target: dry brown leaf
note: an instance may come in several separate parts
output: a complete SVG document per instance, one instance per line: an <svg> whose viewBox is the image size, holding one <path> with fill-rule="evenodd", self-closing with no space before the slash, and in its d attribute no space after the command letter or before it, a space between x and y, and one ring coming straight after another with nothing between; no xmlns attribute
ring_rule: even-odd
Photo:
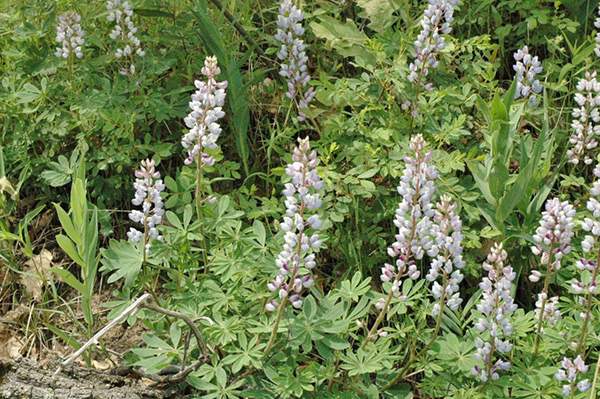
<svg viewBox="0 0 600 399"><path fill-rule="evenodd" d="M34 256L25 263L26 268L25 273L21 275L21 283L32 296L36 300L40 300L42 297L42 287L48 280L48 274L47 270L52 267L52 262L53 256L51 252L45 249L43 249L39 254Z"/></svg>
<svg viewBox="0 0 600 399"><path fill-rule="evenodd" d="M12 336L0 346L0 357L7 357L13 359L17 359L22 357L21 352L23 345L16 337Z"/></svg>

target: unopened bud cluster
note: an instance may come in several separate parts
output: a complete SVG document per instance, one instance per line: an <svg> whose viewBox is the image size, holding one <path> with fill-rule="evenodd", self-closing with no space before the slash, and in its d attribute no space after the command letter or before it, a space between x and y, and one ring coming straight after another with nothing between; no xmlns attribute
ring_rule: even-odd
<svg viewBox="0 0 600 399"><path fill-rule="evenodd" d="M562 368L559 368L558 372L554 375L557 380L565 383L562 392L563 396L568 396L572 397L573 391L575 388L581 392L584 392L590 389L591 384L587 378L578 382L577 381L580 374L588 373L589 367L585 363L581 356L577 356L573 361L565 357L561 362Z"/></svg>
<svg viewBox="0 0 600 399"><path fill-rule="evenodd" d="M192 101L188 104L192 110L184 120L189 130L182 139L182 146L187 150L188 156L184 162L187 166L195 161L210 166L214 165L215 161L214 157L205 152L206 148L213 150L218 148L217 140L222 130L218 122L225 114L222 108L224 104L226 95L227 81L217 82L216 77L221 73L216 56L207 57L201 72L206 77L206 81L195 80L195 85L198 90L191 96Z"/></svg>
<svg viewBox="0 0 600 399"><path fill-rule="evenodd" d="M495 362L493 361L495 352L506 353L512 349L512 345L508 339L514 330L509 316L518 308L510 294L511 285L516 276L516 274L510 265L504 265L508 255L501 244L495 243L487 257L487 261L483 263L483 269L488 272L488 276L483 278L479 286L483 292L481 301L476 308L483 315L474 326L482 336L475 339L476 352L475 358L483 362L483 367L475 366L471 371L473 375L477 375L485 383L488 379L497 380L499 376L498 371L510 368L510 361L499 359ZM483 335L486 331L490 334Z"/></svg>
<svg viewBox="0 0 600 399"><path fill-rule="evenodd" d="M323 188L324 184L317 172L319 162L316 152L310 148L309 138L298 139L299 145L293 149L292 162L285 169L287 175L291 178L291 182L286 184L283 193L285 197L286 214L281 225L281 230L285 232L283 249L275 261L280 270L277 277L268 284L268 289L273 292L278 292L280 302L272 299L264 308L268 311L273 311L286 302L290 302L294 308L301 308L303 304L301 295L304 290L309 288L315 283L309 271L315 267L315 253L323 244L318 232L322 225L322 221L316 212L322 206L322 201L317 191Z"/></svg>
<svg viewBox="0 0 600 399"><path fill-rule="evenodd" d="M135 171L136 180L134 184L135 191L135 196L132 200L133 205L141 206L143 210L133 210L129 213L129 217L134 223L139 223L144 227L144 232L139 231L135 228L131 228L127 235L132 242L139 242L143 240L146 254L150 254L151 239L163 240L156 227L156 226L161 223L164 212L163 208L164 204L161 197L161 193L165 188L165 186L160 178L160 172L155 170L155 160L147 159L142 161L140 169Z"/></svg>
<svg viewBox="0 0 600 399"><path fill-rule="evenodd" d="M306 117L304 112L307 108L309 103L314 99L315 92L313 87L308 88L308 90L304 91L311 79L307 69L308 58L305 53L306 47L304 42L301 38L305 31L302 25L304 15L302 11L293 5L291 0L281 0L277 23L278 29L274 37L282 44L277 54L278 58L282 61L280 75L287 79L287 89L286 96L292 100L297 99L298 103L298 120L303 121Z"/></svg>
<svg viewBox="0 0 600 399"><path fill-rule="evenodd" d="M429 0L428 6L424 13L420 23L422 29L414 43L415 49L413 54L414 60L409 66L411 72L407 78L410 82L416 82L421 75L421 79L429 74L429 68L436 69L439 65L437 58L437 54L446 47L445 39L442 35L449 34L452 29L450 25L455 21L453 17L454 9L459 0ZM425 86L428 91L433 90L433 86L430 84Z"/></svg>
<svg viewBox="0 0 600 399"><path fill-rule="evenodd" d="M529 54L527 45L522 48L524 49L519 49L513 56L516 62L513 68L516 73L517 81L517 86L515 94L515 99L522 98L526 99L528 98L531 105L535 107L538 103L536 95L542 92L542 87L536 77L543 69L537 56L533 57Z"/></svg>
<svg viewBox="0 0 600 399"><path fill-rule="evenodd" d="M592 164L593 158L588 153L599 145L596 136L600 135L600 83L596 80L597 72L590 73L586 72L585 78L581 79L576 86L577 92L574 98L577 106L573 108L572 117L573 115L572 128L574 131L569 140L572 146L567 152L570 162L574 164L578 164L582 158L586 165Z"/></svg>
<svg viewBox="0 0 600 399"><path fill-rule="evenodd" d="M79 23L81 19L81 15L72 11L68 11L58 16L59 24L56 29L56 42L62 45L61 47L57 47L55 54L58 57L67 58L73 54L78 58L82 58L83 56L82 47L86 40L83 37L85 33L82 29Z"/></svg>
<svg viewBox="0 0 600 399"><path fill-rule="evenodd" d="M140 40L135 36L137 29L132 21L133 11L129 2L125 0L111 0L107 2L106 7L109 12L107 17L108 21L116 23L109 37L114 40L118 41L120 46L114 54L117 59L126 59L129 65L122 68L119 72L123 75L134 74L136 69L133 60L134 56L145 57L145 52L141 46Z"/></svg>
<svg viewBox="0 0 600 399"><path fill-rule="evenodd" d="M445 298L443 303L435 303L432 314L437 315L443 305L447 305L451 310L457 310L462 302L458 290L458 284L464 279L461 270L466 263L463 259L462 254L463 250L462 245L462 223L460 217L454 213L458 205L451 202L450 196L444 195L436 207L432 229L432 235L434 239L434 244L427 255L436 257L431 264L430 269L425 278L429 281L434 281L432 291L435 299ZM441 274L443 278L442 286L436 281Z"/></svg>

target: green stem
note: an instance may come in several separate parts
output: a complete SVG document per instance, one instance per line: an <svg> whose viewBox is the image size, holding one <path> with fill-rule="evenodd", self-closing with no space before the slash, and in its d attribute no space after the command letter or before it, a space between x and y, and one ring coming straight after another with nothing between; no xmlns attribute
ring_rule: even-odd
<svg viewBox="0 0 600 399"><path fill-rule="evenodd" d="M445 306L446 290L448 281L448 277L446 271L444 271L443 276L443 290L442 295L440 299L440 309L436 320L436 324L432 336L429 341L424 348L419 351L416 355L410 357L406 364L396 376L381 389L382 392L388 389L401 379L408 370L417 359L429 350L437 338L441 327L443 313Z"/></svg>
<svg viewBox="0 0 600 399"><path fill-rule="evenodd" d="M583 321L583 324L580 337L576 351L576 356L581 354L582 350L583 350L590 318L591 308L593 300L593 294L588 290L587 302L586 307L585 317ZM596 281L600 267L600 250L599 248L596 264L590 281L590 285ZM600 245L600 238L598 243Z"/></svg>
<svg viewBox="0 0 600 399"><path fill-rule="evenodd" d="M208 264L207 247L207 239L204 226L202 207L202 188L203 168L201 158L201 153L200 151L196 158L196 180L195 199L196 211L197 215L200 225L200 231L202 238L201 242L204 266L204 274L207 274L209 266Z"/></svg>
<svg viewBox="0 0 600 399"><path fill-rule="evenodd" d="M282 302L279 306L277 317L269 340L266 348L263 354L263 357L267 355L274 346L276 336L278 331L278 327L280 323L286 303L287 303L288 297L287 296L283 298ZM301 230L298 234L297 243L297 255L299 259L302 251L302 241L304 230ZM295 266L289 275L288 287L290 287L292 282L296 275L298 271L298 266ZM302 199L299 211L300 216L303 221L304 215L306 202ZM306 182L306 172L307 166L306 163L303 169L302 186L305 186Z"/></svg>
<svg viewBox="0 0 600 399"><path fill-rule="evenodd" d="M544 295L540 309L540 313L538 319L538 324L536 330L536 335L534 349L534 359L537 358L539 347L541 332L542 327L545 308L548 298L548 291L552 268L552 262L553 252L555 243L553 239L551 244L546 267L546 273L543 291L542 292Z"/></svg>

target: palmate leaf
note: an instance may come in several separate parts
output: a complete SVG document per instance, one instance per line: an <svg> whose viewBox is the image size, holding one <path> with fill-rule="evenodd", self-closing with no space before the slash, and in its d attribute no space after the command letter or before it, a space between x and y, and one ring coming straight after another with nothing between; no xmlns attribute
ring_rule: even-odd
<svg viewBox="0 0 600 399"><path fill-rule="evenodd" d="M119 240L111 240L109 248L102 251L102 264L101 271L106 272L113 272L108 279L109 284L125 277L125 286L131 286L141 269L143 261L143 249L141 245L129 241Z"/></svg>
<svg viewBox="0 0 600 399"><path fill-rule="evenodd" d="M362 349L359 349L355 352L349 350L346 355L339 356L343 362L340 367L344 370L347 370L349 375L351 376L376 372L383 368L382 357L374 352L368 352Z"/></svg>

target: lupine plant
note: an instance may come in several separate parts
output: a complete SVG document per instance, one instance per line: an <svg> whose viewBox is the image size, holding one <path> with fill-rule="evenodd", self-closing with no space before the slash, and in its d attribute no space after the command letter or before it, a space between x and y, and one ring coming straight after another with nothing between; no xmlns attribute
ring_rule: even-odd
<svg viewBox="0 0 600 399"><path fill-rule="evenodd" d="M536 243L531 249L535 256L540 256L540 264L546 268L544 273L537 270L532 270L529 280L536 283L544 275L544 287L537 297L535 315L538 320L537 324L534 354L537 354L544 323L554 325L560 317L560 313L558 309L558 297L549 297L549 287L552 274L560 269L563 257L571 252L570 242L573 236L575 208L566 201L560 201L557 197L547 202L538 227L533 238Z"/></svg>
<svg viewBox="0 0 600 399"><path fill-rule="evenodd" d="M109 0L106 4L106 9L110 12L107 16L107 20L114 23L115 25L109 36L113 40L117 42L118 46L114 54L115 58L119 60L124 60L124 64L118 72L122 75L135 75L136 69L134 60L136 56L140 57L144 57L146 53L136 35L137 29L132 20L133 10L128 0Z"/></svg>
<svg viewBox="0 0 600 399"><path fill-rule="evenodd" d="M308 72L308 58L305 52L306 46L302 37L305 33L305 29L302 25L304 18L304 13L298 8L292 4L292 0L281 0L277 22L277 31L275 38L281 45L277 55L281 63L280 75L287 79L286 85L287 87L286 96L292 103L297 105L298 111L297 119L303 122L306 118L305 110L308 108L308 104L314 99L315 93L314 87L306 88L312 78ZM288 108L288 117L290 111L293 107Z"/></svg>
<svg viewBox="0 0 600 399"><path fill-rule="evenodd" d="M526 46L519 50L512 56L516 62L513 68L517 77L517 88L515 92L515 99L522 98L529 99L529 103L533 106L537 106L538 102L536 94L541 93L542 87L537 78L536 80L536 75L540 74L543 70L541 63L536 56L532 57L529 53L528 47Z"/></svg>
<svg viewBox="0 0 600 399"><path fill-rule="evenodd" d="M164 212L164 204L161 197L161 193L165 188L165 186L160 178L160 172L155 170L155 161L148 159L142 161L140 169L135 171L136 180L133 187L136 189L135 196L132 200L132 205L141 206L142 210L132 210L129 214L129 218L134 222L143 225L143 232L132 227L127 235L132 242L142 242L144 246L144 252L145 256L150 254L151 244L151 240L161 240L162 236L158 233L157 226L161 223Z"/></svg>
<svg viewBox="0 0 600 399"><path fill-rule="evenodd" d="M206 57L201 73L206 77L206 81L195 80L196 91L191 97L189 104L191 111L184 121L189 130L183 137L181 141L183 148L187 150L187 157L184 162L187 166L195 162L196 173L195 200L197 216L201 221L203 217L202 208L204 203L214 201L212 196L204 198L203 183L204 167L215 165L215 157L208 153L219 148L217 141L222 130L220 124L216 122L226 114L222 109L226 96L227 81L216 82L216 77L221 73L216 56ZM201 233L203 245L204 268L208 268L208 259L206 253L208 249L203 224L201 224Z"/></svg>
<svg viewBox="0 0 600 399"><path fill-rule="evenodd" d="M278 311L271 336L265 350L267 352L272 348L286 304L290 303L294 308L299 309L303 304L301 295L315 284L310 272L316 265L315 254L323 244L318 232L322 225L322 221L316 211L322 206L322 200L318 191L322 189L324 184L318 173L317 168L319 162L316 151L311 150L309 138L298 139L298 145L294 148L292 156L292 163L286 167L286 174L291 178L291 182L286 184L283 193L285 199L286 213L280 227L284 234L284 245L275 262L279 269L276 279L269 281L268 287L270 291L278 293L279 300L271 299L264 308L269 312Z"/></svg>
<svg viewBox="0 0 600 399"><path fill-rule="evenodd" d="M476 398L594 399L599 386L600 166L596 166L600 102L597 74L600 52L600 18L590 6L539 7L539 2L508 0L493 8L486 0L381 1L311 2L280 0L267 7L257 0L221 4L218 0L166 3L115 0L77 3L77 14L68 0L22 2L7 0L0 5L0 119L6 122L0 128L0 265L0 314L29 309L24 331L15 330L25 317L2 325L0 356L4 356L6 334L28 344L20 352L48 356L47 339L90 350L85 358L127 363L136 374L197 397L217 399L267 398ZM116 360L113 346L121 336L133 339L133 349ZM94 339L97 333L122 323L122 329L110 339ZM53 253L50 266L40 260L42 249ZM127 328L141 320L142 335Z"/></svg>
<svg viewBox="0 0 600 399"><path fill-rule="evenodd" d="M590 73L586 71L585 78L580 79L576 86L577 90L574 99L577 106L573 108L572 116L573 116L572 126L573 132L569 140L572 147L566 152L570 162L574 164L578 164L582 158L585 165L592 164L593 159L590 154L598 145L597 137L600 133L600 83L596 80L597 72Z"/></svg>
<svg viewBox="0 0 600 399"><path fill-rule="evenodd" d="M58 16L59 24L56 29L56 42L62 46L58 48L57 46L55 56L67 59L74 55L78 58L83 58L82 46L85 42L84 36L85 32L83 31L79 22L81 21L81 15L80 15L73 11L68 11Z"/></svg>
<svg viewBox="0 0 600 399"><path fill-rule="evenodd" d="M487 257L487 261L483 263L483 268L488 274L479 285L482 291L481 303L477 305L477 309L482 315L475 325L476 331L482 335L475 338L475 346L477 350L475 356L482 364L474 366L470 371L486 383L490 380L499 380L499 371L509 369L511 365L510 361L494 355L499 354L506 354L511 351L513 344L508 340L514 330L509 316L518 308L510 294L512 283L516 276L516 274L510 265L505 264L508 256L502 245L495 243Z"/></svg>

